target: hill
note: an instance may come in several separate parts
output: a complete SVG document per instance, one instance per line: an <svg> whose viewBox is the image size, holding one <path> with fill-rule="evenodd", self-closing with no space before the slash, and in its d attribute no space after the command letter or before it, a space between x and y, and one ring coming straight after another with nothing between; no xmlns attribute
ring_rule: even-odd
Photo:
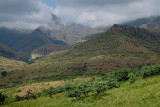
<svg viewBox="0 0 160 107"><path fill-rule="evenodd" d="M139 27L149 28L156 29L160 29L160 16L151 16L153 17L143 18L138 19L125 23L126 24L130 26Z"/></svg>
<svg viewBox="0 0 160 107"><path fill-rule="evenodd" d="M5 81L9 83L8 78L12 81L10 77L14 77L14 82L17 83L22 83L29 80L47 80L55 78L58 76L75 75L86 74L109 73L114 73L112 72L121 68L127 68L132 70L136 70L140 68L142 66L160 63L160 48L159 35L155 33L153 33L143 29L127 26L118 25L114 25L105 33L97 37L90 40L77 45L70 49L66 51L56 52L54 52L47 56L43 58L38 60L34 63L26 66L23 68L15 70L17 71L11 70L13 74L8 77L2 79L1 81ZM4 86L7 83L3 83Z"/></svg>
<svg viewBox="0 0 160 107"><path fill-rule="evenodd" d="M39 31L38 29L36 30L27 36L22 39L18 42L13 45L12 48L20 53L24 55L28 58L30 58L31 54L31 53L33 50L38 48L44 45L49 43L63 45L68 45L64 42L59 40L57 40L47 37L40 32L42 31Z"/></svg>
<svg viewBox="0 0 160 107"><path fill-rule="evenodd" d="M27 100L15 102L12 102L8 104L4 105L1 106L4 107L40 107L38 106L47 107L49 106L61 107L105 107L109 106L116 107L159 107L160 105L159 99L160 93L159 94L160 86L159 88L160 82L160 76L152 76L154 77L144 78L146 79L139 78L134 82L136 83L131 84L127 81L125 82L121 82L119 88L115 88L108 90L101 94L96 96L96 97L91 94L87 97L83 97L78 99L74 98L67 98L65 92L58 94L53 95L53 97L51 98L47 96L42 95L36 99L34 100ZM57 85L64 84L64 82L62 81L56 81L52 83L41 83L40 83L28 85L18 87L5 90L4 91L6 94L11 96L13 93L17 93L17 90L24 89L30 89L31 86L34 86L34 89L39 90L39 86L42 84L43 88L48 86L47 84L54 86L57 84L54 83L58 83Z"/></svg>
<svg viewBox="0 0 160 107"><path fill-rule="evenodd" d="M46 44L38 48L33 50L31 54L31 59L34 59L46 56L52 52L65 50L68 49L68 46L55 44Z"/></svg>
<svg viewBox="0 0 160 107"><path fill-rule="evenodd" d="M11 59L0 56L0 72L3 71L7 71L9 69L14 69L14 68L26 65L26 63L21 61L18 61Z"/></svg>
<svg viewBox="0 0 160 107"><path fill-rule="evenodd" d="M21 58L16 52L4 45L0 44L0 56L1 56L14 59L20 59Z"/></svg>

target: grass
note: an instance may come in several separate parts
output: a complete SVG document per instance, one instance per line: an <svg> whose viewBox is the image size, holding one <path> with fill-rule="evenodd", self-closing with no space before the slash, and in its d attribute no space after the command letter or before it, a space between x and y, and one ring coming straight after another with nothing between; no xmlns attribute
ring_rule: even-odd
<svg viewBox="0 0 160 107"><path fill-rule="evenodd" d="M20 61L18 61L11 59L3 57L0 56L0 71L4 70L11 69L21 66L23 66L27 63Z"/></svg>
<svg viewBox="0 0 160 107"><path fill-rule="evenodd" d="M128 82L122 82L120 88L115 88L111 90L106 91L105 93L95 97L91 95L89 96L90 97L77 99L73 98L69 98L65 97L65 93L58 94L53 96L53 98L45 97L41 97L36 100L23 101L19 102L15 102L5 105L1 106L4 107L159 107L160 105L160 81L160 76L154 76L152 77L151 77L143 79L139 77L135 83L131 84L127 81Z"/></svg>

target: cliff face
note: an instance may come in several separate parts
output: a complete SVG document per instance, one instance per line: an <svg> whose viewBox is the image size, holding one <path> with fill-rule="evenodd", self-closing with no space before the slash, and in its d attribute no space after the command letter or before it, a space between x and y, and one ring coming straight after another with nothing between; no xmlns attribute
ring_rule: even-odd
<svg viewBox="0 0 160 107"><path fill-rule="evenodd" d="M130 35L134 35L133 36L146 38L158 41L160 41L160 34L158 33L154 33L149 31L145 29L140 28L132 27L125 25L118 25L116 24L112 26L108 31L109 32L116 32L116 31Z"/></svg>
<svg viewBox="0 0 160 107"><path fill-rule="evenodd" d="M43 46L33 50L31 54L31 59L35 59L38 58L43 57L51 53L51 52L60 51L68 49L68 47L66 46L51 44L45 44L47 45L43 45Z"/></svg>

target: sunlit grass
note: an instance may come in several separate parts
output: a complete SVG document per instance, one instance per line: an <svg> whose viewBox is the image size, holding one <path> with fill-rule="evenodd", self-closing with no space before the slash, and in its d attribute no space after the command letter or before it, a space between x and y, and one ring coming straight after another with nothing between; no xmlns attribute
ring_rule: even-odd
<svg viewBox="0 0 160 107"><path fill-rule="evenodd" d="M65 93L54 95L53 98L45 97L41 97L36 100L34 100L24 101L11 103L3 106L1 107L121 107L159 107L160 105L160 76L153 76L155 77L150 77L145 79L139 78L138 79L134 84L130 84L128 81L121 84L121 87L106 91L105 93L95 97L91 95L89 97L85 98L77 99L71 98L67 98L65 95Z"/></svg>

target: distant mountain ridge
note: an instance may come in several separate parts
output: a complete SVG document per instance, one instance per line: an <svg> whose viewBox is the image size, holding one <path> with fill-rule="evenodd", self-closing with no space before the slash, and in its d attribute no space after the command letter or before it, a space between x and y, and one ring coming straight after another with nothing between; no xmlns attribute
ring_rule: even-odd
<svg viewBox="0 0 160 107"><path fill-rule="evenodd" d="M134 36L146 38L158 41L160 41L160 33L156 33L148 31L148 30L135 27L124 25L120 25L116 24L112 26L108 31L109 32L118 32L116 31L130 35L134 35Z"/></svg>
<svg viewBox="0 0 160 107"><path fill-rule="evenodd" d="M14 29L0 28L0 43L5 45L12 49L23 56L26 60L30 58L31 54L32 51L44 45L48 44L52 44L64 46L76 44L80 39L81 38L89 34L99 33L100 32L104 32L105 30L105 28L93 28L79 24L73 23L69 23L65 21L53 14L52 15L52 22L45 26L41 26L36 29L32 31L26 31L18 30Z"/></svg>
<svg viewBox="0 0 160 107"><path fill-rule="evenodd" d="M126 25L137 27L153 28L154 29L160 29L160 16L150 16L152 17L140 18L129 22L123 23Z"/></svg>

